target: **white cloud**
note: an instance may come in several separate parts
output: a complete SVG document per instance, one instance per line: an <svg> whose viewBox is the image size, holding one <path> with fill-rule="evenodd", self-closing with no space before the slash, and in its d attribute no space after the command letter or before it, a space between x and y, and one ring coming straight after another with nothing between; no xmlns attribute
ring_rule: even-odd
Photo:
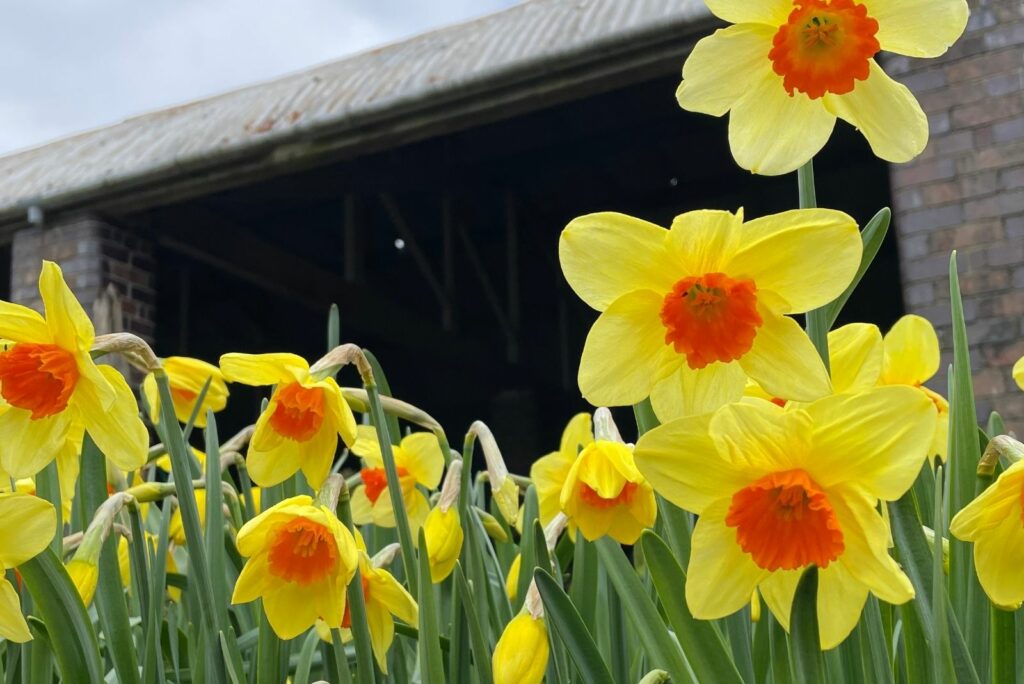
<svg viewBox="0 0 1024 684"><path fill-rule="evenodd" d="M114 122L138 113L181 103L287 73L452 22L463 20L514 4L512 0L200 0L37 0L8 7L0 32L0 153L36 145L54 138Z"/></svg>

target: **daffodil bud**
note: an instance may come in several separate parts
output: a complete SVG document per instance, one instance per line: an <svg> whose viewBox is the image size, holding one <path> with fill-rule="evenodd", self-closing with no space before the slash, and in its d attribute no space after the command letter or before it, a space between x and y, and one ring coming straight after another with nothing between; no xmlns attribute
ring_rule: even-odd
<svg viewBox="0 0 1024 684"><path fill-rule="evenodd" d="M439 506L432 508L423 526L431 574L432 583L440 583L450 575L461 552L464 536L457 508L453 507L445 511Z"/></svg>
<svg viewBox="0 0 1024 684"><path fill-rule="evenodd" d="M521 554L517 554L512 563L507 574L505 584L506 592L511 602L515 602L518 594L518 585L521 568L522 558Z"/></svg>
<svg viewBox="0 0 1024 684"><path fill-rule="evenodd" d="M750 606L751 623L758 623L761 618L761 603L758 590L757 592L756 588L752 594Z"/></svg>
<svg viewBox="0 0 1024 684"><path fill-rule="evenodd" d="M543 617L534 617L526 609L509 622L498 641L491 660L494 684L539 684L543 679L549 656L549 647L545 622Z"/></svg>
<svg viewBox="0 0 1024 684"><path fill-rule="evenodd" d="M518 511L519 490L518 486L509 475L508 471L497 443L491 431L482 421L475 421L470 428L469 433L479 441L486 462L488 479L491 486L492 495L499 510L507 522L511 525L516 520Z"/></svg>
<svg viewBox="0 0 1024 684"><path fill-rule="evenodd" d="M92 601L97 587L98 579L98 559L79 559L77 553L75 558L67 565L66 569L84 605L88 607Z"/></svg>
<svg viewBox="0 0 1024 684"><path fill-rule="evenodd" d="M485 531L490 538L500 543L508 542L508 535L499 521L493 516L484 510L474 507L474 511L480 519Z"/></svg>

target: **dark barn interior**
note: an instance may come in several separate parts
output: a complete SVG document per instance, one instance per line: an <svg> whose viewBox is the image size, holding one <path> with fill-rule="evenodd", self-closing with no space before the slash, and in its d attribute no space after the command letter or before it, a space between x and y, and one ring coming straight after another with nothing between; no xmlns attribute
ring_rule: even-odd
<svg viewBox="0 0 1024 684"><path fill-rule="evenodd" d="M214 361L225 351L294 351L313 361L324 351L328 304L339 303L343 339L370 348L380 360L396 395L427 410L444 424L454 445L472 420L482 418L493 428L511 463L520 468L557 445L562 426L573 412L587 409L575 385L576 365L587 330L597 315L576 298L562 279L557 261L558 233L573 216L613 209L667 225L674 215L693 208L744 208L750 218L796 206L796 177L753 177L735 166L727 147L726 120L682 112L674 101L675 72L602 93L351 158L125 217L133 226L152 232L158 246L157 353L184 354ZM831 142L817 160L819 204L847 211L862 224L889 202L889 168L872 155L862 137L840 122ZM903 312L895 237L891 232L872 270L842 316L888 326ZM236 387L222 433L255 417L262 393ZM352 372L342 383L358 381Z"/></svg>

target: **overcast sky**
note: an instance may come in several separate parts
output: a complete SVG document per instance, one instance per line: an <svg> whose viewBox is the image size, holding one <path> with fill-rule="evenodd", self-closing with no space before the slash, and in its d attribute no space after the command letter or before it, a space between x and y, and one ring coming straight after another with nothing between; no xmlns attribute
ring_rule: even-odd
<svg viewBox="0 0 1024 684"><path fill-rule="evenodd" d="M9 5L0 26L0 153L33 146L62 136L115 122L136 114L192 100L293 71L447 24L475 17L515 4L517 0L29 0Z"/></svg>

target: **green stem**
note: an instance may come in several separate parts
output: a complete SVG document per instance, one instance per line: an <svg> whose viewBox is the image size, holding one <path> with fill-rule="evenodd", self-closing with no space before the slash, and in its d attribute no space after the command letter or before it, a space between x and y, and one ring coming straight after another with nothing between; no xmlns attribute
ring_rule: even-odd
<svg viewBox="0 0 1024 684"><path fill-rule="evenodd" d="M371 419L376 429L386 475L387 487L395 517L399 540L402 550L402 559L410 593L414 599L418 597L416 554L407 513L402 495L401 487L388 430L387 420L382 407L376 384L372 378L364 379L370 406Z"/></svg>
<svg viewBox="0 0 1024 684"><path fill-rule="evenodd" d="M351 619L351 628L355 645L357 668L357 678L360 684L375 684L375 668L374 659L360 572L357 565L356 572L348 588L347 597ZM343 477L337 476L340 489L337 508L342 523L355 535L356 532L353 524L350 503L350 496Z"/></svg>
<svg viewBox="0 0 1024 684"><path fill-rule="evenodd" d="M823 361L826 370L830 370L828 339L829 324L827 307L822 307L806 313L806 329L808 335ZM799 205L801 209L816 208L817 204L813 164L813 160L809 160L806 164L799 168L797 174L798 183Z"/></svg>

